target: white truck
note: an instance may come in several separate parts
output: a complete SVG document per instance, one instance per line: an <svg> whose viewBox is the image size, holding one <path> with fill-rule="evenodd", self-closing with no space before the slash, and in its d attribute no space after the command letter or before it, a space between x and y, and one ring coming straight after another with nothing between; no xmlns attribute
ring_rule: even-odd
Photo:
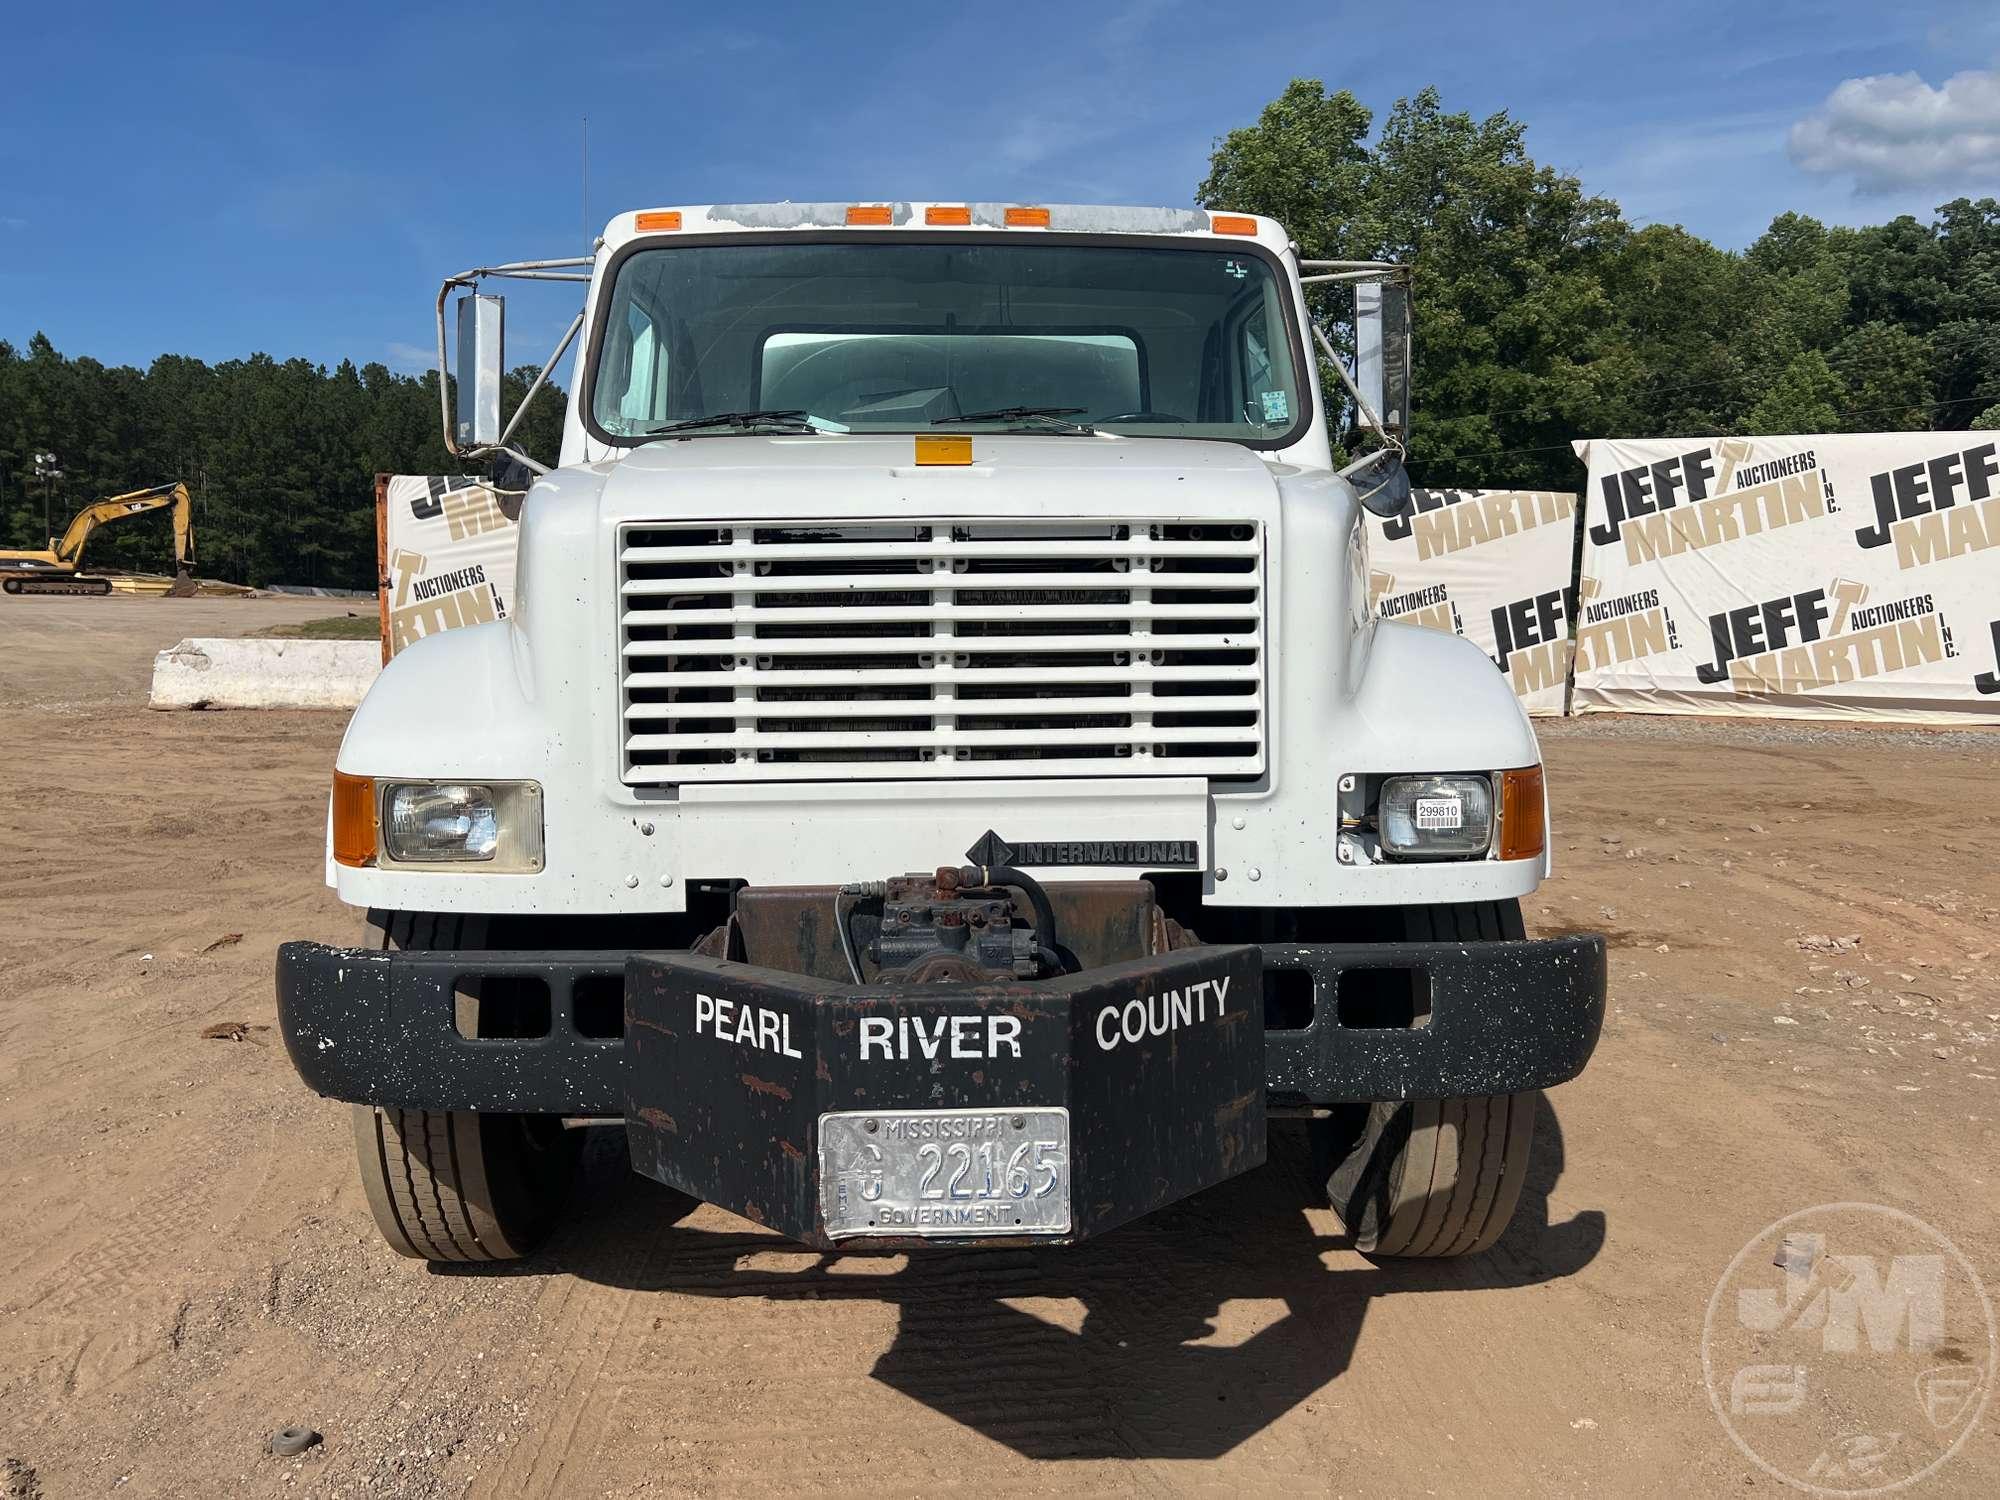
<svg viewBox="0 0 2000 1500"><path fill-rule="evenodd" d="M422 640L392 660L351 720L334 769L326 873L344 902L367 910L366 946L284 945L276 975L284 1038L307 1084L352 1106L360 1171L380 1231L398 1252L442 1261L525 1255L560 1221L586 1121L622 1121L637 1171L823 1249L1077 1241L1261 1164L1270 1118L1300 1116L1317 1141L1332 1201L1361 1251L1454 1256L1487 1248L1514 1212L1542 1091L1581 1070L1601 1028L1605 966L1600 937L1525 940L1519 902L1548 874L1547 816L1537 738L1493 663L1465 640L1370 618L1362 511L1403 507L1409 332L1397 267L1309 262L1270 219L1189 209L896 202L715 205L620 214L586 259L479 268L448 279L437 303L441 370L447 298L461 294L454 453L492 456L525 484L514 615ZM587 300L543 373L582 335L557 468L509 450L499 407L501 301L475 289L495 275L579 281ZM1356 336L1390 373L1387 396L1365 401L1308 315L1308 280L1368 286ZM1338 472L1315 338L1381 448Z"/></svg>

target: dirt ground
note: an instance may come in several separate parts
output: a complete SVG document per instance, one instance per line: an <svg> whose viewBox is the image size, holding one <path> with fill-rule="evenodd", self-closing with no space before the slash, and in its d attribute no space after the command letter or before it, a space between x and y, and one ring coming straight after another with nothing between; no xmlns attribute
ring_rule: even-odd
<svg viewBox="0 0 2000 1500"><path fill-rule="evenodd" d="M0 1455L2 1495L634 1495L812 1493L1770 1494L1782 1487L1733 1448L1708 1406L1698 1345L1706 1302L1735 1251L1771 1220L1817 1203L1854 1198L1905 1208L1948 1234L1999 1293L2000 1062L2000 737L1592 719L1546 729L1559 873L1526 905L1531 930L1605 929L1613 938L1611 1008L1599 1054L1581 1079L1549 1094L1522 1214L1494 1254L1474 1262L1384 1270L1355 1253L1309 1194L1302 1152L1280 1137L1271 1166L1079 1249L825 1261L712 1207L676 1219L668 1193L628 1172L611 1131L596 1131L571 1228L524 1266L453 1274L397 1258L376 1241L351 1165L346 1110L307 1094L271 1030L273 952L284 938L351 939L357 923L321 884L322 812L341 714L151 714L141 706L152 652L186 634L232 633L329 612L324 601L0 600ZM2000 1494L2000 1403L1921 1494ZM297 1459L265 1457L265 1436L286 1424L310 1424L326 1441ZM1840 953L1801 949L1810 935L1861 938ZM205 1039L204 1027L246 1024L242 1040Z"/></svg>

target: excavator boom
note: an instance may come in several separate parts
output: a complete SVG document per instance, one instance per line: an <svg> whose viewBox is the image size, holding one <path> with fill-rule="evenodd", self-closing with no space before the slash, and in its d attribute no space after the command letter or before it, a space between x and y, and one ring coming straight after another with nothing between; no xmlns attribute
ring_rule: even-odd
<svg viewBox="0 0 2000 1500"><path fill-rule="evenodd" d="M0 570L7 593L108 594L111 590L110 580L82 576L77 572L85 546L97 529L122 519L172 506L176 582L172 593L192 593L193 544L191 496L184 483L177 481L110 497L85 507L73 517L60 538L52 538L47 550L0 551Z"/></svg>

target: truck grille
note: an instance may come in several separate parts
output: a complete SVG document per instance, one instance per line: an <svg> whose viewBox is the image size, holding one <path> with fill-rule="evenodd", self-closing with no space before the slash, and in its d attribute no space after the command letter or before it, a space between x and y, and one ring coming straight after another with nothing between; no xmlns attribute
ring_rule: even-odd
<svg viewBox="0 0 2000 1500"><path fill-rule="evenodd" d="M624 781L636 784L758 780L1141 775L1255 776L1264 769L1263 552L1256 522L785 523L735 527L634 524L621 531L620 659Z"/></svg>

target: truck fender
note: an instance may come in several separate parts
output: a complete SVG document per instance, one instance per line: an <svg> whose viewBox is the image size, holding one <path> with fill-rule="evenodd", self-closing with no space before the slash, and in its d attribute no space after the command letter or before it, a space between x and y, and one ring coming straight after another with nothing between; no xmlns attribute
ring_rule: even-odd
<svg viewBox="0 0 2000 1500"><path fill-rule="evenodd" d="M508 619L441 632L413 642L389 662L350 719L335 765L351 775L427 777L535 777L547 770L559 747L560 735L537 706L525 635Z"/></svg>
<svg viewBox="0 0 2000 1500"><path fill-rule="evenodd" d="M1371 748L1382 753L1364 755L1358 762L1365 768L1402 769L1444 772L1506 769L1540 763L1539 745L1530 721L1504 676L1476 643L1431 629L1384 620L1377 623L1351 703Z"/></svg>

